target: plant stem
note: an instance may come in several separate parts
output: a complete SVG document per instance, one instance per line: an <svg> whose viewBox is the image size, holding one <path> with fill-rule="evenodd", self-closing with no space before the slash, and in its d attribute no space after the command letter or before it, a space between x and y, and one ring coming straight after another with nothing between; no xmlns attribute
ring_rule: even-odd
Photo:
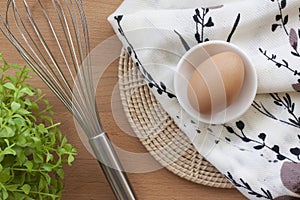
<svg viewBox="0 0 300 200"><path fill-rule="evenodd" d="M28 169L18 168L10 168L11 170L18 171L22 171L29 172L29 171ZM33 170L29 170L33 172L48 172L48 171L40 169L36 170L38 169L31 169Z"/></svg>
<svg viewBox="0 0 300 200"><path fill-rule="evenodd" d="M47 193L43 192L29 191L29 193L34 194L42 195L50 197L52 197L52 199L61 197L58 195ZM22 190L16 190L14 191L24 193L24 191Z"/></svg>

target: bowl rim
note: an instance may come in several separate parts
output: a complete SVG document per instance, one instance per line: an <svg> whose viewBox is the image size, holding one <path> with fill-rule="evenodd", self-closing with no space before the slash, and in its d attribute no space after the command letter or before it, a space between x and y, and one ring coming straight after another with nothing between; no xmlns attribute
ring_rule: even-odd
<svg viewBox="0 0 300 200"><path fill-rule="evenodd" d="M227 122L231 121L243 115L251 106L255 98L257 90L257 75L256 70L250 58L243 49L231 43L225 41L217 40L212 40L196 45L187 51L181 58L177 65L175 70L174 81L174 91L180 106L188 114L195 119L208 124L223 124ZM180 71L184 64L191 54L198 50L205 50L205 47L213 45L221 45L226 48L231 49L238 53L242 58L244 62L245 66L248 71L247 75L251 85L249 86L252 91L247 92L247 101L244 100L244 103L240 106L238 111L233 114L230 110L235 103L234 102L224 110L217 113L214 113L210 115L204 115L198 112L198 110L196 115L195 109L191 110L191 105L186 105L186 103L182 97L183 95L180 88L184 87L187 84L183 85L181 80L180 82L181 76ZM247 86L243 83L242 89ZM206 53L210 56L212 56L211 53ZM204 61L204 60L198 62L200 63ZM242 93L245 95L245 92ZM215 53L214 55L219 53Z"/></svg>

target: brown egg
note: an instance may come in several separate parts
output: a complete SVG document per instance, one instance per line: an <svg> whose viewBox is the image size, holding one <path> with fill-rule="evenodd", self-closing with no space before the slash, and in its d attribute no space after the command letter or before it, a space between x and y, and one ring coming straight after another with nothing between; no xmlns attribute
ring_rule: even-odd
<svg viewBox="0 0 300 200"><path fill-rule="evenodd" d="M235 53L227 51L222 53L217 54L209 58L199 65L193 73L189 81L188 95L191 105L201 113L204 114L209 114L218 112L223 110L233 102L238 96L243 85L244 79L244 64L240 56Z"/></svg>

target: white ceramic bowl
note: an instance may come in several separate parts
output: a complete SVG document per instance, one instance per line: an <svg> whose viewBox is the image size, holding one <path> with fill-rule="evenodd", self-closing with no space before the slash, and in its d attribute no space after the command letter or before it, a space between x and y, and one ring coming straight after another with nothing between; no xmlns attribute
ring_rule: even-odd
<svg viewBox="0 0 300 200"><path fill-rule="evenodd" d="M251 61L244 51L238 47L230 43L222 41L210 41L197 45L190 49L187 53L183 55L177 66L176 71L174 78L174 87L177 98L182 108L190 115L194 118L205 123L214 124L222 124L232 120L236 119L242 115L248 110L252 103L256 95L257 87L257 76L256 71ZM203 114L198 111L191 106L187 93L189 80L196 67L197 67L208 58L219 53L226 52L224 51L229 51L234 52L240 56L244 62L245 70L244 82L242 88L238 97L225 109L221 111L211 114Z"/></svg>

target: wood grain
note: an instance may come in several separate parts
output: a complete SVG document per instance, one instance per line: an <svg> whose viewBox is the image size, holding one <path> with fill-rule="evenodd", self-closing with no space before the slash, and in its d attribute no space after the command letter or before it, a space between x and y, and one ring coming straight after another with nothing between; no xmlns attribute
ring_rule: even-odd
<svg viewBox="0 0 300 200"><path fill-rule="evenodd" d="M72 167L65 167L66 174L64 182L65 186L65 191L63 194L63 200L94 200L103 199L107 200L115 198L97 162L88 152L82 144L75 127L73 118L59 101L40 80L37 76L33 75L31 82L33 86L41 88L46 94L51 104L54 105L55 116L55 120L62 122L61 128L63 132L68 138L71 143L75 145L78 151L78 155ZM236 189L220 189L212 188L192 183L178 177L165 169L161 169L147 173L132 173L128 174L129 178L138 198L140 199L149 200L155 199L159 200L170 199L204 199L226 199L224 200L245 199ZM117 71L118 61L114 61L105 72L101 79L97 89L97 98L99 106L99 113L104 126L114 144L128 151L135 152L147 152L137 138L127 135L119 128L112 115L111 102L112 91L118 80L117 75ZM121 4L122 0L84 0L84 6L86 11L89 28L91 43L91 47L94 47L106 39L115 34L107 21L107 17ZM25 64L17 52L1 34L0 39L0 51L9 63ZM0 5L0 11L3 15L5 2L1 0ZM121 104L120 99L114 97L114 105ZM125 120L120 123L127 123Z"/></svg>

